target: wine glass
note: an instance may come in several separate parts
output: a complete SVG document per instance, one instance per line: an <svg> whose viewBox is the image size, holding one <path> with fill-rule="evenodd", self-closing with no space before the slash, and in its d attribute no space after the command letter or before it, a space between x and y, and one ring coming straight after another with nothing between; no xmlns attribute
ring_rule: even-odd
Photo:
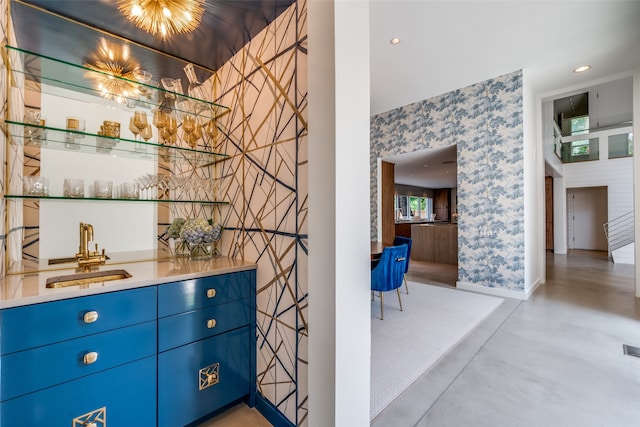
<svg viewBox="0 0 640 427"><path fill-rule="evenodd" d="M189 144L191 148L195 148L197 146L197 142L202 136L202 127L198 124L196 123L192 132L189 136Z"/></svg>
<svg viewBox="0 0 640 427"><path fill-rule="evenodd" d="M183 131L186 135L186 139L189 144L191 144L190 143L189 139L191 134L194 130L196 125L195 117L190 114L185 114L183 115L182 126Z"/></svg>
<svg viewBox="0 0 640 427"><path fill-rule="evenodd" d="M153 124L159 130L165 127L167 119L166 118L167 114L163 111L158 108L153 110Z"/></svg>
<svg viewBox="0 0 640 427"><path fill-rule="evenodd" d="M134 125L138 128L140 132L145 128L148 126L147 117L146 112L140 111L135 111L134 114Z"/></svg>
<svg viewBox="0 0 640 427"><path fill-rule="evenodd" d="M130 120L129 125L129 129L134 135L134 140L137 140L138 136L138 135L140 132L139 128L136 126L134 117L131 117Z"/></svg>
<svg viewBox="0 0 640 427"><path fill-rule="evenodd" d="M153 135L151 126L146 126L146 127L142 129L140 134L141 136L145 141L146 142L150 139L151 139Z"/></svg>
<svg viewBox="0 0 640 427"><path fill-rule="evenodd" d="M213 119L204 124L205 132L211 139L213 139L216 133L216 125Z"/></svg>

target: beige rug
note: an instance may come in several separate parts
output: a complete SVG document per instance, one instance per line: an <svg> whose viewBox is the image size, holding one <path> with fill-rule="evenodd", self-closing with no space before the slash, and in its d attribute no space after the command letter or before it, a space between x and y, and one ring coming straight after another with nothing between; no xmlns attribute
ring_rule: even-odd
<svg viewBox="0 0 640 427"><path fill-rule="evenodd" d="M371 405L370 416L372 420L417 379L432 366L502 303L502 298L481 295L465 291L409 282L409 295L401 293L404 311L399 311L398 301L396 292L386 292L385 298L384 320L380 320L380 303L377 297L371 306L372 310L371 329L372 336L371 377Z"/></svg>

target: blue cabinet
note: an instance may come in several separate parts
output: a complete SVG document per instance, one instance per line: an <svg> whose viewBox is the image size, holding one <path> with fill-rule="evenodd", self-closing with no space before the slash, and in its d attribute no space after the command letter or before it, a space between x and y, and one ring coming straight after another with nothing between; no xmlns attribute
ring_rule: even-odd
<svg viewBox="0 0 640 427"><path fill-rule="evenodd" d="M217 409L242 398L247 399L251 407L255 404L255 271L247 271L240 273L228 274L183 282L172 283L158 286L158 426L163 427L183 426L203 418Z"/></svg>
<svg viewBox="0 0 640 427"><path fill-rule="evenodd" d="M0 425L25 427L90 425L105 427L108 416L109 426L184 426L215 412L229 403L242 399L254 407L256 370L256 346L255 270L240 272L8 309L0 310Z"/></svg>

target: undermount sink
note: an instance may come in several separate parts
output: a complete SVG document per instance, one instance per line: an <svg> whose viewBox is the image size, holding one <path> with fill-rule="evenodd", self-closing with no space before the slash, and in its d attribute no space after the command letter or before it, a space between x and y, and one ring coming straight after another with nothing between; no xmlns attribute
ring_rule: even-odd
<svg viewBox="0 0 640 427"><path fill-rule="evenodd" d="M47 278L46 284L46 288L60 288L69 286L84 285L94 283L123 279L133 277L126 270L120 269L113 270L98 271L72 274Z"/></svg>

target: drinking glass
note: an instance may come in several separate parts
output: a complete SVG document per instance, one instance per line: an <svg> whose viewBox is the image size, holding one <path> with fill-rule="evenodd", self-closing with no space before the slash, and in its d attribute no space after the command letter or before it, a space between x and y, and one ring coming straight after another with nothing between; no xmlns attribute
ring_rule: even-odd
<svg viewBox="0 0 640 427"><path fill-rule="evenodd" d="M153 135L152 132L152 127L150 126L145 126L147 127L143 128L140 134L141 136L145 141L146 142L150 139L151 139Z"/></svg>
<svg viewBox="0 0 640 427"><path fill-rule="evenodd" d="M134 114L134 124L138 129L140 132L148 126L147 117L146 112L142 111L135 111Z"/></svg>
<svg viewBox="0 0 640 427"><path fill-rule="evenodd" d="M190 114L185 114L183 115L182 126L183 131L186 135L186 142L190 145L191 145L190 140L190 136L193 131L194 131L196 124L195 117Z"/></svg>
<svg viewBox="0 0 640 427"><path fill-rule="evenodd" d="M129 125L129 129L134 135L134 140L137 140L138 136L138 135L140 132L139 128L136 126L135 121L135 117L131 117L130 120Z"/></svg>

